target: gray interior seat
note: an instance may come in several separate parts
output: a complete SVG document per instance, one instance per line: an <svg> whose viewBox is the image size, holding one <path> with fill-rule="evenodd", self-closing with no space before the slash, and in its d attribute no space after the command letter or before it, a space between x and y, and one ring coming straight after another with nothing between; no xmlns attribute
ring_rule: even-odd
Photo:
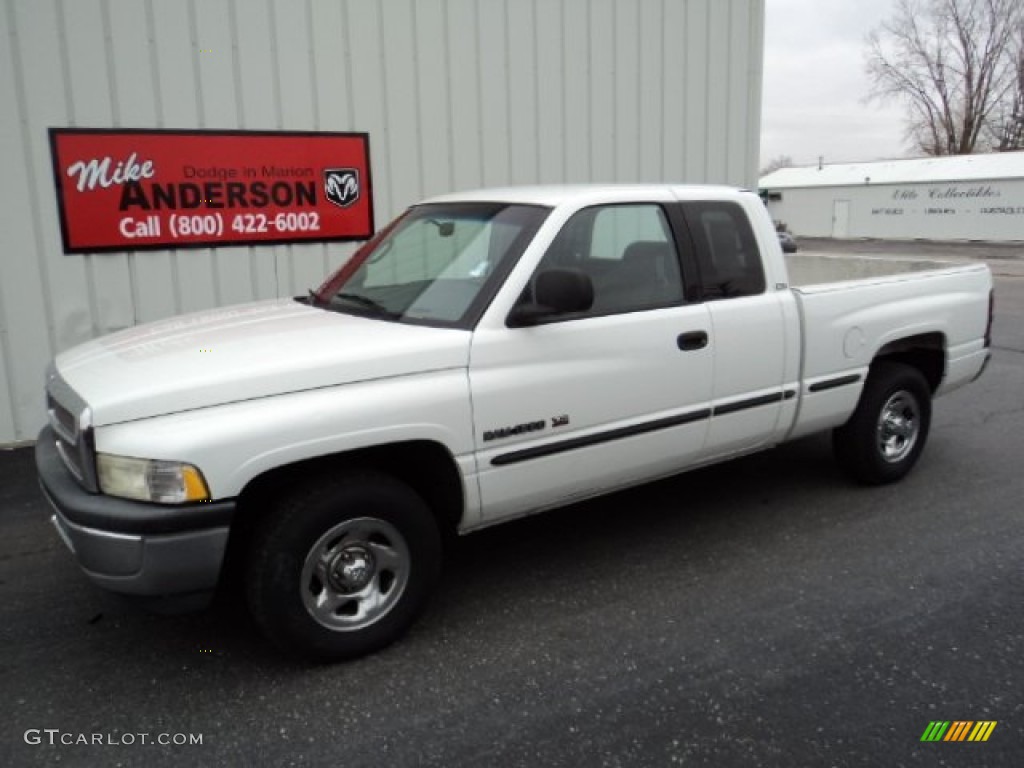
<svg viewBox="0 0 1024 768"><path fill-rule="evenodd" d="M650 241L635 241L624 250L621 262L601 278L597 288L594 306L596 311L614 311L663 304L682 298L678 264L668 242Z"/></svg>

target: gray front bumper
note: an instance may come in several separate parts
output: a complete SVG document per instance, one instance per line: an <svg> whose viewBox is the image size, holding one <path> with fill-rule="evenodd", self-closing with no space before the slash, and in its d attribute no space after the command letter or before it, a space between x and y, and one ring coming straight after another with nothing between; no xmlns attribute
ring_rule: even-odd
<svg viewBox="0 0 1024 768"><path fill-rule="evenodd" d="M54 511L51 520L87 576L99 586L113 592L140 596L159 597L211 591L217 586L228 540L229 522L234 510L234 502L174 507L128 501L91 493L80 487L64 466L53 445L53 437L49 429L43 429L36 444L36 462L42 493Z"/></svg>
<svg viewBox="0 0 1024 768"><path fill-rule="evenodd" d="M113 592L146 596L160 596L213 590L217 585L229 534L228 526L192 532L160 535L122 534L75 525L64 517L43 490L54 510L51 521L75 556L81 569L96 585Z"/></svg>

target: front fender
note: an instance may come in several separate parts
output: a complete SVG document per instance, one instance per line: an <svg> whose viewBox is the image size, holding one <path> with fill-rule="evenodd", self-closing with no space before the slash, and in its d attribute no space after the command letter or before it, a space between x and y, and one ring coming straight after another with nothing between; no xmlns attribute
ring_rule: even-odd
<svg viewBox="0 0 1024 768"><path fill-rule="evenodd" d="M464 478L475 475L472 424L468 379L464 368L329 387L214 406L98 428L95 437L97 450L104 453L190 462L202 470L214 499L236 497L250 480L270 470L299 461L357 449L414 440L431 440L444 446L456 460Z"/></svg>

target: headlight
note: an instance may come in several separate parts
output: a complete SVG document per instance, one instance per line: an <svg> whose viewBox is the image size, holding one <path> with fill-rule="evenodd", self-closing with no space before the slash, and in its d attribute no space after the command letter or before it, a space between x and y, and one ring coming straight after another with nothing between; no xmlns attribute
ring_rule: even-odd
<svg viewBox="0 0 1024 768"><path fill-rule="evenodd" d="M99 453L97 457L97 471L100 489L108 495L161 503L177 503L209 500L210 496L208 488L199 469L189 464L169 461L132 458Z"/></svg>

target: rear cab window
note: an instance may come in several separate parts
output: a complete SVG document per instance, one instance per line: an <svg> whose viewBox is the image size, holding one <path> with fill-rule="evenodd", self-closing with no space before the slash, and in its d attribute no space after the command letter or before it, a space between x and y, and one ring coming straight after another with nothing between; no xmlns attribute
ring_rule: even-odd
<svg viewBox="0 0 1024 768"><path fill-rule="evenodd" d="M766 281L760 252L746 213L738 203L725 201L682 202L681 207L693 244L701 285L701 295L705 301L763 294L766 288Z"/></svg>

